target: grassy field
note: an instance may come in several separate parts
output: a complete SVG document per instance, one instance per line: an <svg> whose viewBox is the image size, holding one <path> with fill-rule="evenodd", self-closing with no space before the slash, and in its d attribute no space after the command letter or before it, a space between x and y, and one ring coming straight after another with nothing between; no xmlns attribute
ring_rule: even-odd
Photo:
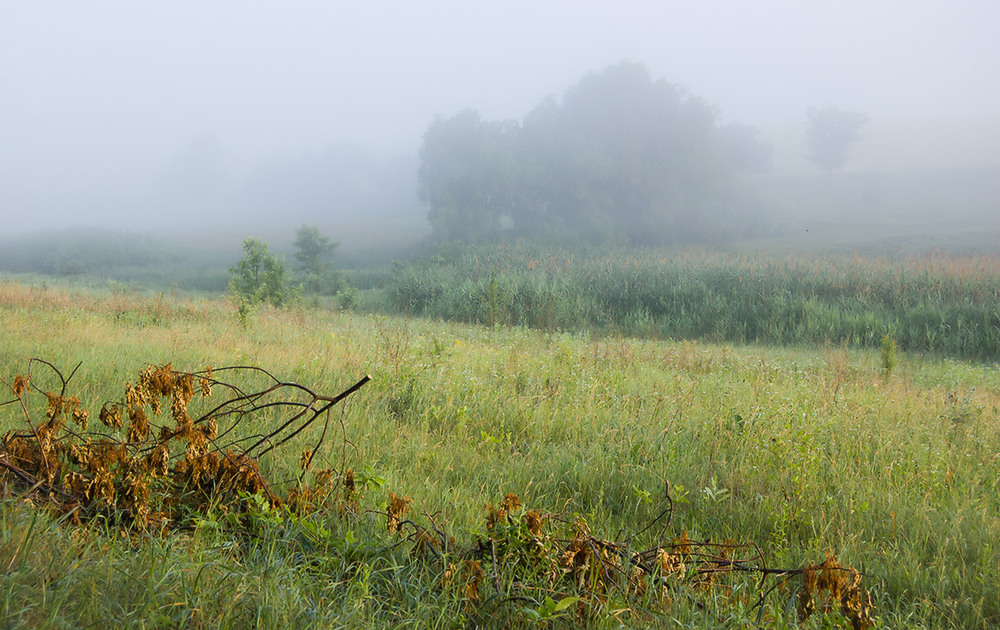
<svg viewBox="0 0 1000 630"><path fill-rule="evenodd" d="M6 474L0 517L0 614L4 627L385 627L539 626L794 627L804 575L768 576L762 605L759 573L727 573L712 587L691 574L706 541L753 544L731 552L772 568L798 569L823 562L828 552L862 573L876 627L996 627L1000 622L1000 379L996 366L900 352L895 362L879 348L820 342L803 349L648 340L502 326L481 326L317 310L258 311L243 327L227 302L113 292L104 295L2 282L0 289L0 403L13 399L13 382L35 356L74 374L68 387L94 415L149 363L194 371L208 366L251 365L332 396L369 373L373 380L334 411L314 468L355 475L354 504L333 498L295 514L252 501L234 516L221 506L190 516L164 536L96 518L79 526ZM294 485L303 449L316 442L318 427L261 461L261 468L283 493ZM667 549L660 572L641 581L617 569L602 577L593 566L621 567L631 550ZM44 418L45 396L35 396L26 413L17 403L0 407L0 430L23 429L25 417ZM580 540L619 544L582 574L567 553ZM822 603L802 627L851 627L834 606L824 616ZM688 569L665 568L668 557L687 561ZM390 533L393 513L411 521ZM411 501L403 516L392 495ZM536 533L528 516L532 512L545 523ZM282 420L265 414L257 422L272 425Z"/></svg>
<svg viewBox="0 0 1000 630"><path fill-rule="evenodd" d="M685 339L784 346L842 344L854 347L877 347L888 334L905 350L992 362L1000 360L1000 274L997 257L913 253L872 258L841 254L820 256L799 254L776 258L728 254L701 250L677 251L600 248L548 249L527 242L501 246L445 247L424 262L400 268L386 289L387 301L397 313L484 324L521 325L544 330L587 330L633 337Z"/></svg>

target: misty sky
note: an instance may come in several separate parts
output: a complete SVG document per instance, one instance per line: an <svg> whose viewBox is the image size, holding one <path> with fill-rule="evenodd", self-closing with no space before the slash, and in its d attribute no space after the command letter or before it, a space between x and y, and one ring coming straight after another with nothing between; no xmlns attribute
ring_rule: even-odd
<svg viewBox="0 0 1000 630"><path fill-rule="evenodd" d="M720 118L764 127L802 122L809 105L833 105L867 114L874 121L965 121L966 125L991 124L992 143L1000 115L1000 2L993 0L942 2L907 1L579 2L325 2L201 1L141 2L2 0L0 4L0 211L10 231L12 218L60 217L74 205L98 218L102 207L121 207L137 200L178 156L207 141L224 156L229 175L239 179L264 159L319 151L343 142L358 144L381 156L414 153L431 118L475 107L485 119L520 118L548 94L559 94L586 73L623 59L645 63L653 77L680 84L719 107Z"/></svg>

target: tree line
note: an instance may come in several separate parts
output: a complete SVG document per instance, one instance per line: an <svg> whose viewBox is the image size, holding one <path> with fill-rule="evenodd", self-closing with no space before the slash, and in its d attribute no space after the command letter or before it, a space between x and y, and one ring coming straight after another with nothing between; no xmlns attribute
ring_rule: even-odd
<svg viewBox="0 0 1000 630"><path fill-rule="evenodd" d="M430 207L428 217L436 237L445 240L481 241L505 237L547 237L654 244L712 238L748 227L752 219L745 210L753 204L737 184L737 175L769 169L770 147L758 140L755 128L736 124L721 125L716 110L709 103L662 79L653 80L642 63L622 62L585 76L559 99L547 98L520 120L487 121L474 108L431 122L422 141L418 179L420 199Z"/></svg>
<svg viewBox="0 0 1000 630"><path fill-rule="evenodd" d="M770 170L771 146L759 140L756 128L737 123L722 124L716 108L678 86L652 77L641 63L621 62L586 75L559 99L548 97L519 120L485 121L474 108L449 117L437 117L425 132L419 154L418 195L429 208L428 217L436 239L472 242L525 237L648 245L705 241L751 235L760 224L762 204L750 191L743 176ZM832 107L808 109L807 157L827 173L842 166L868 117Z"/></svg>

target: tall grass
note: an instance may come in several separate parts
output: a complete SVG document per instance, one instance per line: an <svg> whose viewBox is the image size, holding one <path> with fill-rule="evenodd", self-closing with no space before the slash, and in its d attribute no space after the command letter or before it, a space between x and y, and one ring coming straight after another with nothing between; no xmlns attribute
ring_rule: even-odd
<svg viewBox="0 0 1000 630"><path fill-rule="evenodd" d="M973 258L938 256L867 259L846 256L770 258L701 253L619 252L606 250L553 252L528 244L449 250L449 255L432 257L420 264L399 268L388 290L388 301L395 312L470 323L516 325L545 330L587 330L641 337L782 345L846 343L858 347L875 347L888 334L903 349L987 361L1000 359L1000 259L988 256Z"/></svg>
<svg viewBox="0 0 1000 630"><path fill-rule="evenodd" d="M879 346L858 350L845 344L800 350L632 339L312 311L260 311L244 328L226 303L113 295L88 297L0 284L0 378L9 383L33 355L71 368L83 360L71 387L91 409L120 395L123 383L148 362L192 369L233 364L258 365L321 391L338 391L366 372L374 379L342 409L346 449L337 444L317 455L317 465L338 467L342 459L360 475L363 509L356 515L332 510L312 515L310 526L285 522L245 538L203 527L161 540L122 534L95 524L79 528L57 520L8 489L0 515L0 616L12 627L112 625L154 627L197 626L382 627L386 625L527 627L533 622L520 608L538 605L507 598L526 578L514 574L484 581L481 603L464 602L461 590L442 588L444 566L414 555L385 529L383 510L391 492L412 498L412 518L438 527L467 547L485 535L484 505L515 491L527 505L571 519L578 515L608 538L639 533L661 510L667 480L676 507L668 535L757 543L771 566L801 567L834 552L844 563L864 569L882 627L993 627L1000 623L1000 422L1000 376L990 367L915 355L901 346L893 372L885 375ZM752 626L757 612L736 593L703 610L682 596L666 612L627 618L630 625ZM793 582L767 599L764 620L775 626L794 623L784 609L796 586ZM278 480L295 477L300 451L280 450L266 466ZM18 425L19 409L0 406L0 432ZM614 610L590 620L595 627L618 627ZM636 547L656 545L658 530L636 537ZM804 627L824 627L817 617Z"/></svg>

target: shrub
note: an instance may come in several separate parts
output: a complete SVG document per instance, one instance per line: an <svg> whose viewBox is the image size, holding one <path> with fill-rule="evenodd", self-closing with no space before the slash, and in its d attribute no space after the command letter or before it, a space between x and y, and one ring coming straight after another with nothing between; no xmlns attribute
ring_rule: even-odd
<svg viewBox="0 0 1000 630"><path fill-rule="evenodd" d="M231 276L229 287L230 292L238 304L252 306L262 303L266 303L278 307L285 305L293 297L287 286L287 274L284 259L271 253L267 243L257 237L250 237L243 242L244 257L233 267L229 269Z"/></svg>

